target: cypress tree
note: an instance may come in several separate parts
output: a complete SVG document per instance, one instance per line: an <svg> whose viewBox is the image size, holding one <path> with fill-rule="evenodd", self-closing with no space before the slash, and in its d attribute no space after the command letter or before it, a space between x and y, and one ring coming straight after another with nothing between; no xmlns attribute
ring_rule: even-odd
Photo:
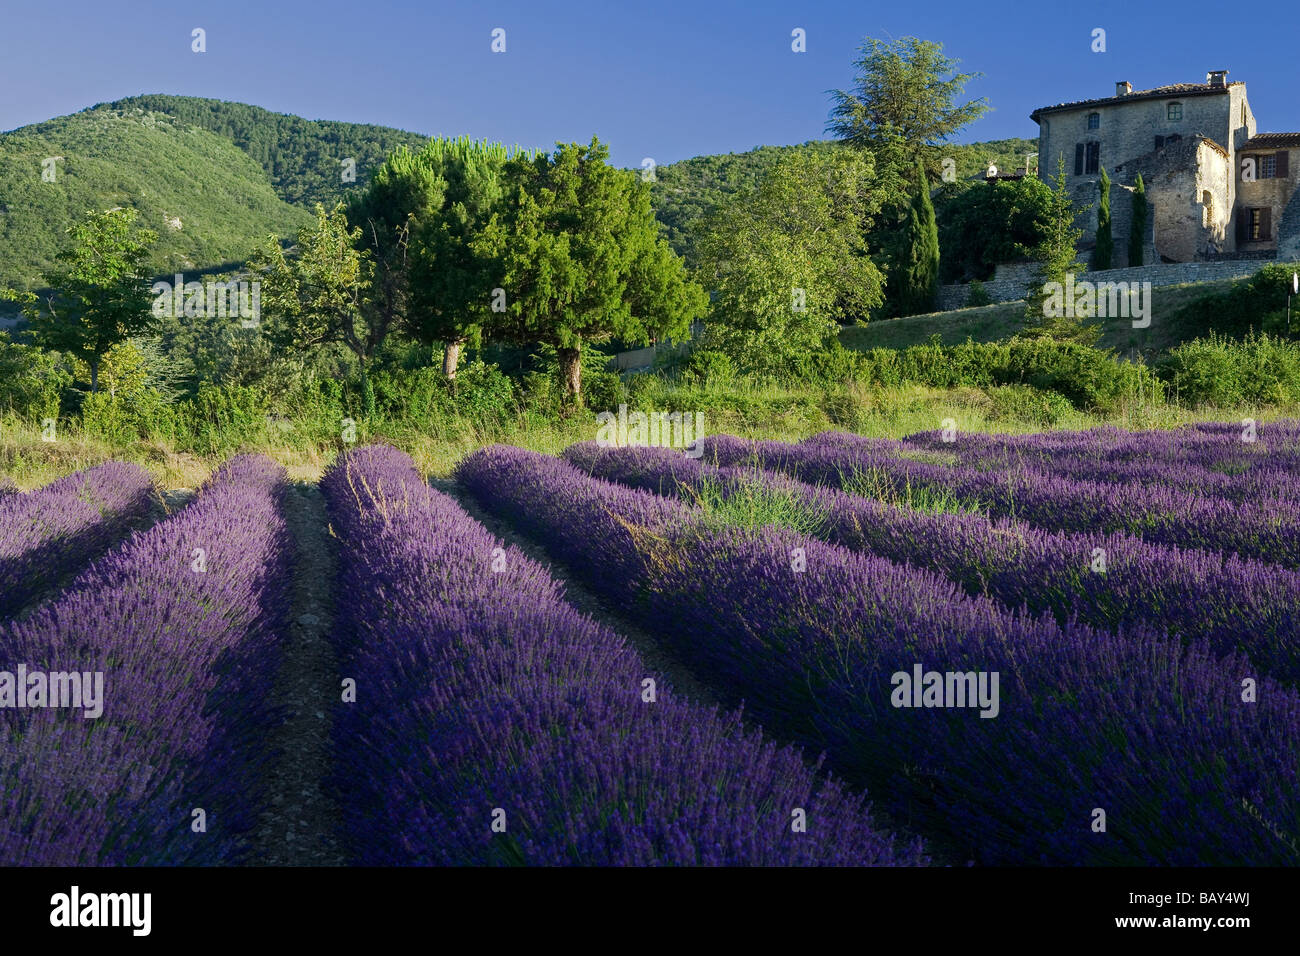
<svg viewBox="0 0 1300 956"><path fill-rule="evenodd" d="M1110 203L1111 180L1103 166L1099 186L1100 195L1098 213L1098 222L1092 267L1095 270L1106 270L1112 268L1113 242Z"/></svg>
<svg viewBox="0 0 1300 956"><path fill-rule="evenodd" d="M908 251L903 273L903 285L901 301L903 315L921 314L932 310L937 293L940 253L936 218L930 195L929 182L922 162L918 159L916 166L917 174L917 192L908 214Z"/></svg>
<svg viewBox="0 0 1300 956"><path fill-rule="evenodd" d="M1136 177L1136 188L1132 196L1132 209L1129 248L1129 266L1143 266L1143 250L1147 213L1147 205L1144 182L1140 173Z"/></svg>

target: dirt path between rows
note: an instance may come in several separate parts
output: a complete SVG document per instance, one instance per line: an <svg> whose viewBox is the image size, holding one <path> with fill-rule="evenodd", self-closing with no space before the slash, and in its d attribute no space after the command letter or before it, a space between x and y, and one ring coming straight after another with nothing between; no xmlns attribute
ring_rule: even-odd
<svg viewBox="0 0 1300 956"><path fill-rule="evenodd" d="M506 521L482 508L474 498L452 479L429 479L432 486L454 498L476 520L508 545L516 545L530 558L547 568L552 577L562 584L567 602L580 611L624 638L635 649L650 672L648 676L661 675L680 694L702 704L720 707L720 702L712 692L694 676L685 664L648 631L642 628L611 601L589 589L562 564L553 560L540 542L518 531Z"/></svg>
<svg viewBox="0 0 1300 956"><path fill-rule="evenodd" d="M268 744L278 755L268 774L268 804L252 837L251 862L265 866L317 866L346 865L347 859L340 837L340 809L323 788L334 758L331 736L331 717L339 700L340 680L335 655L328 636L332 620L336 558L330 537L323 497L315 484L295 483L285 502L285 515L295 545L290 622L281 666L271 703L285 713L285 722L270 731Z"/></svg>

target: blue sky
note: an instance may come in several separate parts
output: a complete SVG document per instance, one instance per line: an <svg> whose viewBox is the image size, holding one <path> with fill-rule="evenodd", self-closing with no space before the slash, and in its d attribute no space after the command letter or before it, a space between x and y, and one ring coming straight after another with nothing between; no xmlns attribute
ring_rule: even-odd
<svg viewBox="0 0 1300 956"><path fill-rule="evenodd" d="M1209 69L1229 69L1229 80L1245 80L1263 132L1300 130L1300 9L1281 2L1255 14L1245 5L1197 2L1026 4L964 2L676 2L418 2L414 0L222 0L215 2L72 0L47 5L29 0L0 0L0 129L6 130L125 96L151 92L214 97L317 118L377 123L432 134L467 134L535 148L599 135L619 165L636 166L647 156L661 164L699 154L745 150L758 145L794 143L824 136L831 89L851 86L851 61L863 37L917 36L941 42L964 70L982 72L967 94L986 97L996 109L959 136L961 142L1037 134L1028 114L1037 106L1113 93L1115 81L1129 79L1136 88L1202 80ZM191 52L191 29L206 29L207 53ZM791 30L806 30L807 53L791 52ZM506 30L506 53L491 53L491 30ZM1091 52L1092 30L1106 29L1107 52Z"/></svg>

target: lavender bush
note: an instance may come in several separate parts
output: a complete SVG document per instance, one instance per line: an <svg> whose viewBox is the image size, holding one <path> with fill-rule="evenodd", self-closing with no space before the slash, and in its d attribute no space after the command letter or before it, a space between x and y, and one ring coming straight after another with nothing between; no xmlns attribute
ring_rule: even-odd
<svg viewBox="0 0 1300 956"><path fill-rule="evenodd" d="M621 638L571 608L547 571L513 547L506 549L450 499L425 485L404 453L374 445L346 453L329 469L322 483L342 552L340 658L358 684L358 698L334 725L339 769L335 782L356 862L366 864L654 865L659 864L920 864L926 861L919 844L899 842L870 822L861 800L806 768L797 753L743 729L738 718L686 702L659 680L654 703L644 701L646 666ZM807 832L793 832L794 809L806 812Z"/></svg>
<svg viewBox="0 0 1300 956"><path fill-rule="evenodd" d="M287 601L290 541L279 503L288 483L283 469L263 457L242 456L221 467L186 508L93 563L57 598L23 621L0 624L1 669L12 673L20 662L31 671L104 673L103 715L89 720L82 710L0 707L0 865L212 864L241 861L263 788L264 736L272 717L267 705ZM195 808L205 811L206 832L199 832Z"/></svg>
<svg viewBox="0 0 1300 956"><path fill-rule="evenodd" d="M873 785L877 800L930 835L956 859L991 864L1296 864L1300 825L1300 695L1262 676L1240 655L1214 656L1203 641L1188 647L1146 627L1108 631L1009 614L992 600L968 596L937 575L775 528L722 530L701 526L684 504L587 477L569 464L519 449L492 447L469 456L457 467L457 480L485 505L544 541L553 554L671 643L729 701L741 700L765 728L827 751L831 766L853 782ZM987 720L968 707L892 707L893 676L917 665L925 671L999 673L1002 691L997 716ZM608 573L611 567L636 569L632 577Z"/></svg>
<svg viewBox="0 0 1300 956"><path fill-rule="evenodd" d="M894 449L882 449L876 440L836 432L795 444L744 441L730 436L711 436L703 441L704 459L723 466L749 463L793 476L808 483L848 489L870 497L907 499L918 494L948 495L977 507L993 517L1013 517L1047 530L1086 534L1130 533L1147 541L1180 548L1227 552L1300 570L1300 500L1239 503L1166 486L1126 485L1077 480L1041 472L1016 472L966 465L947 465L898 457Z"/></svg>
<svg viewBox="0 0 1300 956"><path fill-rule="evenodd" d="M0 488L0 617L12 615L45 590L112 545L136 521L148 514L154 492L152 478L136 465L110 461L92 469L67 476L29 494L4 494Z"/></svg>
<svg viewBox="0 0 1300 956"><path fill-rule="evenodd" d="M1078 480L1172 486L1180 490L1241 502L1300 496L1300 487L1291 454L1273 426L1264 427L1271 441L1259 437L1255 443L1242 442L1240 425L1229 438L1186 429L1128 433L1112 427L1065 434L1052 433L1012 436L959 432L946 435L939 430L906 437L897 449L901 455L912 449L951 455L963 463L989 469L1048 472Z"/></svg>
<svg viewBox="0 0 1300 956"><path fill-rule="evenodd" d="M1217 654L1240 649L1263 672L1292 685L1300 681L1300 573L1222 553L1166 547L1123 533L1097 535L1047 532L1011 519L991 520L979 514L933 514L807 484L772 473L737 467L722 469L666 448L603 448L590 441L567 448L563 458L594 477L656 492L690 497L712 487L722 494L744 494L756 484L789 497L816 519L817 536L849 548L936 571L971 594L991 596L1011 610L1050 611L1062 625L1073 619L1108 629L1139 624L1166 631L1188 642L1204 639Z"/></svg>

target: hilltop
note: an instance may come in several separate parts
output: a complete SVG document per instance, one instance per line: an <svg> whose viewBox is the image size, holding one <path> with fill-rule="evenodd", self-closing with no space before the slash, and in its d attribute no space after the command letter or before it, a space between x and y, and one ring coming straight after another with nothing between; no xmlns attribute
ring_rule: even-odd
<svg viewBox="0 0 1300 956"><path fill-rule="evenodd" d="M87 211L129 206L138 209L140 223L159 234L155 255L160 271L199 270L242 260L254 240L269 233L287 234L307 220L307 211L278 197L261 169L249 156L225 138L158 113L125 112L100 107L0 134L0 283L29 289L39 285L41 274L53 266L58 252L65 246L67 226ZM53 157L54 182L42 180L43 163Z"/></svg>

